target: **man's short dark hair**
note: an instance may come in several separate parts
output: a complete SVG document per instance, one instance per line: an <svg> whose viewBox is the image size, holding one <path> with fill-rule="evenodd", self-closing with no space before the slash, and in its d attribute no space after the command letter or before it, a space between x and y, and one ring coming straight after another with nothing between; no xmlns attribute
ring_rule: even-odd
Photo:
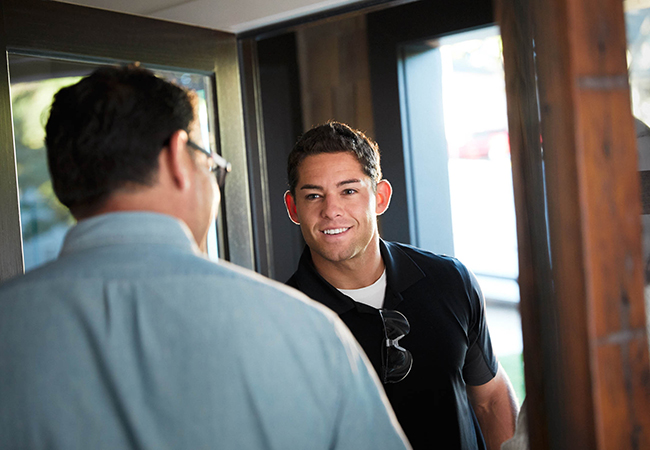
<svg viewBox="0 0 650 450"><path fill-rule="evenodd" d="M62 89L55 95L46 127L46 142L48 161L54 191L61 202L69 208L74 215L85 214L99 207L115 190L134 185L152 185L156 179L159 153L174 132L181 129L188 131L195 116L192 101L187 91L169 82L162 80L146 69L132 65L127 67L101 67L74 85Z"/></svg>
<svg viewBox="0 0 650 450"><path fill-rule="evenodd" d="M377 184L382 178L378 145L361 131L352 128L345 124L331 121L313 128L302 135L293 148L288 159L288 181L291 194L295 196L295 191L298 181L298 169L302 161L308 156L324 153L350 152L355 155L361 166L364 173L371 178L373 189L376 189Z"/></svg>

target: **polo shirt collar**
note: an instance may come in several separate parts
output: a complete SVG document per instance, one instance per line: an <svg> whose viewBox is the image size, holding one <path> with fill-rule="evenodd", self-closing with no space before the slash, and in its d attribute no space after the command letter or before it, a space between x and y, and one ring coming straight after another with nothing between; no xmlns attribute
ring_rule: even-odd
<svg viewBox="0 0 650 450"><path fill-rule="evenodd" d="M355 308L355 302L349 297L342 293L323 278L317 271L313 263L309 246L305 246L299 262L298 268L295 275L300 281L300 290L309 297L315 299L340 315L350 310Z"/></svg>
<svg viewBox="0 0 650 450"><path fill-rule="evenodd" d="M323 278L317 271L313 263L309 247L305 245L296 273L297 277L300 281L300 290L308 296L317 300L334 311L339 315L356 308L359 312L375 312L376 309L364 304L359 303L342 293ZM419 280L425 277L424 272L406 253L395 244L380 239L380 251L386 267L387 283L384 307L388 309L394 309L403 299L401 293Z"/></svg>
<svg viewBox="0 0 650 450"><path fill-rule="evenodd" d="M402 293L414 284L426 276L424 272L397 244L385 241L380 238L380 251L386 267L387 277L387 285L384 303L384 308L389 309L395 309L403 299Z"/></svg>

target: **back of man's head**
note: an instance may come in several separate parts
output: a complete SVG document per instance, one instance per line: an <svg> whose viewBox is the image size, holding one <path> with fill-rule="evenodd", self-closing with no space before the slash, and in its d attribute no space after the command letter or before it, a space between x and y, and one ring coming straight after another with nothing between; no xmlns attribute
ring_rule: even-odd
<svg viewBox="0 0 650 450"><path fill-rule="evenodd" d="M115 191L126 187L141 185L149 186L155 183L158 164L158 156L172 134L178 130L188 130L194 118L193 104L187 91L157 77L150 71L134 66L124 67L102 67L76 84L61 90L56 94L46 127L46 143L48 160L54 191L58 198L76 216L84 216L101 207L102 203Z"/></svg>
<svg viewBox="0 0 650 450"><path fill-rule="evenodd" d="M361 131L352 128L345 124L331 120L325 124L314 127L301 136L294 146L288 158L288 165L287 169L290 194L295 195L295 191L298 181L298 171L300 164L306 157L323 153L349 152L355 155L361 166L364 173L371 178L373 189L376 189L377 184L382 178L382 173L380 165L380 156L378 145Z"/></svg>

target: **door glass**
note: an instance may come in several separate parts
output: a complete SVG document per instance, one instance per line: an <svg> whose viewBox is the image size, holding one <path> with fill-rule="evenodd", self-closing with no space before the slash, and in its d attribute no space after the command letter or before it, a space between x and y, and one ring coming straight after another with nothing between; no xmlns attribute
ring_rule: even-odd
<svg viewBox="0 0 650 450"><path fill-rule="evenodd" d="M9 59L12 111L14 131L25 270L30 270L56 258L59 252L66 232L74 224L74 220L66 208L58 202L51 185L44 146L45 126L54 94L61 88L75 83L95 69L98 65L11 54ZM199 97L199 118L203 142L209 144L215 152L215 140L208 112L212 110L212 98L210 78L200 74L153 69L159 76L196 91ZM217 258L218 254L216 230L214 223L208 241L208 253L211 258Z"/></svg>
<svg viewBox="0 0 650 450"><path fill-rule="evenodd" d="M650 82L650 3L642 1L625 1L625 12L627 43L627 53L632 110L634 118L638 152L638 168L642 178L650 179L650 143ZM645 273L645 294L648 335L650 334L650 205L644 203L644 210L641 218L643 226L642 237Z"/></svg>
<svg viewBox="0 0 650 450"><path fill-rule="evenodd" d="M476 274L486 299L486 314L495 353L506 370L521 402L525 395L523 372L521 321L519 313L518 256L512 174L507 123L506 97L499 27L489 27L429 41L409 44L403 48L400 64L401 99L405 146L411 231L414 244L434 252L454 255Z"/></svg>

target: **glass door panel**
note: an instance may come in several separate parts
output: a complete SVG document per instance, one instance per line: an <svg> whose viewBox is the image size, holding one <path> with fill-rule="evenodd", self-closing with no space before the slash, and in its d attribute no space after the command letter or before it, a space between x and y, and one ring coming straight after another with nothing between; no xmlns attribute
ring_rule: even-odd
<svg viewBox="0 0 650 450"><path fill-rule="evenodd" d="M626 7L625 16L626 23L628 68L632 109L635 122L638 156L638 168L642 180L650 180L650 126L650 73L650 3L641 1L634 2L628 1L624 3ZM642 239L645 273L645 294L648 334L650 335L650 206L644 200L642 220ZM650 186L642 181L641 187ZM644 193L643 197L648 198L649 193Z"/></svg>
<svg viewBox="0 0 650 450"><path fill-rule="evenodd" d="M486 315L495 353L506 370L521 402L525 395L523 372L521 319L519 314L518 255L514 200L507 120L505 85L499 27L489 27L403 46L400 64L400 85L410 221L413 244L431 251L455 256L477 276L486 299Z"/></svg>
<svg viewBox="0 0 650 450"><path fill-rule="evenodd" d="M59 252L66 232L75 223L67 208L60 204L53 192L48 170L44 142L45 133L44 128L54 94L60 89L75 83L95 69L98 65L13 54L9 54L9 63L12 110L14 131L25 271L30 270L56 258ZM209 77L201 74L153 69L156 74L177 84L196 91L199 98L199 120L203 142L216 151L214 132L209 112L214 110L212 103L212 85ZM216 224L214 224L208 239L208 253L211 258L218 258Z"/></svg>

